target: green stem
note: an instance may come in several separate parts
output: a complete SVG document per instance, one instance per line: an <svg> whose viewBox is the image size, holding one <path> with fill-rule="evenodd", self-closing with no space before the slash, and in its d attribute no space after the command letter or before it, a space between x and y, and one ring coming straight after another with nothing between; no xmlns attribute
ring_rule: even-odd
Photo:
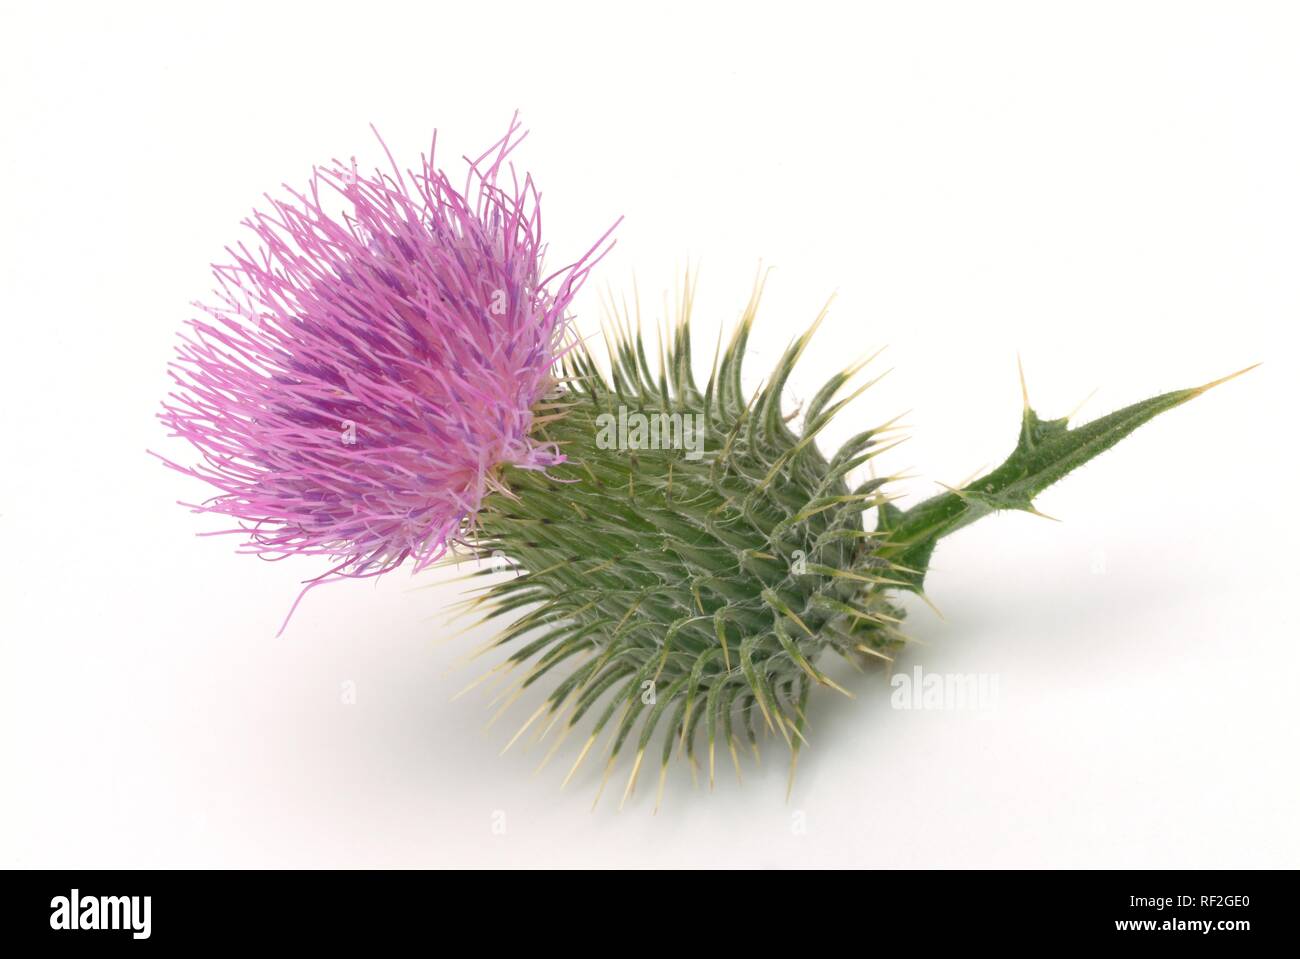
<svg viewBox="0 0 1300 959"><path fill-rule="evenodd" d="M961 489L938 494L904 511L888 505L880 511L879 531L886 534L880 554L905 568L909 588L921 593L934 548L940 539L992 512L1018 510L1034 513L1033 497L1069 473L1111 447L1150 420L1255 367L1249 368L1199 387L1170 392L1131 405L1072 430L1065 418L1044 421L1031 409L1026 396L1018 446L1001 466Z"/></svg>

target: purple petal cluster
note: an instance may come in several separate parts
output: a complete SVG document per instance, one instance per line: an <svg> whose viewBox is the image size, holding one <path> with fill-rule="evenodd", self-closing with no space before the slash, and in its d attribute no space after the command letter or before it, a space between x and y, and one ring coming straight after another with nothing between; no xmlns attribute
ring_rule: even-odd
<svg viewBox="0 0 1300 959"><path fill-rule="evenodd" d="M378 575L412 557L417 571L436 560L468 526L505 465L542 470L563 460L559 450L534 436L534 407L554 386L555 361L567 344L566 311L609 234L571 266L544 277L539 195L530 176L518 177L507 159L524 135L514 121L506 135L469 166L462 190L435 166L433 147L414 171L357 175L355 162L316 169L305 192L291 191L245 221L257 242L227 249L231 262L214 266L217 298L189 323L169 371L176 385L159 416L174 434L189 440L201 455L195 465L168 464L217 487L218 495L194 508L238 520L227 532L248 534L245 550L274 560L291 554L328 555L332 567L319 578Z"/></svg>

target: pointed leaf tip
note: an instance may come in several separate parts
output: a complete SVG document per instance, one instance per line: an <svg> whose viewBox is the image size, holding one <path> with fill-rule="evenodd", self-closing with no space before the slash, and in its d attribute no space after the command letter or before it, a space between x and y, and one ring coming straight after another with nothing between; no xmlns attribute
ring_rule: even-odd
<svg viewBox="0 0 1300 959"><path fill-rule="evenodd" d="M1257 368L1262 365L1262 361L1253 364L1238 371L1205 384L1189 391L1193 396L1198 396L1208 391L1213 388L1243 375Z"/></svg>

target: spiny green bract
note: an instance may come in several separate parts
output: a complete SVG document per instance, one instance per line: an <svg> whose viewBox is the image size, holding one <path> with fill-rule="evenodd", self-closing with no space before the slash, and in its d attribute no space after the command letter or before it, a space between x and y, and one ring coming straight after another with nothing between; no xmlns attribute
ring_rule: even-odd
<svg viewBox="0 0 1300 959"><path fill-rule="evenodd" d="M718 748L726 748L739 770L738 746L746 740L756 750L761 726L785 739L797 759L809 689L818 684L839 688L815 664L828 649L850 660L887 655L905 639L895 628L903 613L885 599L884 587L905 585L863 523L864 512L885 502L880 478L850 488L849 475L890 444L888 425L859 433L828 460L812 441L851 397L835 399L857 369L833 377L804 410L802 436L791 429L781 408L781 390L813 330L793 342L764 386L750 398L741 391L741 363L760 293L757 289L728 348L715 357L710 379L701 390L693 378L688 319L677 326L657 377L651 370L639 335L615 335L608 378L584 352L570 357L566 387L551 408L544 438L559 442L570 461L548 474L514 469L500 477L512 495L495 495L481 513L476 545L483 555L507 555L520 573L490 588L491 616L531 609L500 635L494 645L524 641L508 660L524 670L518 691L549 678L555 687L532 721L561 722L569 729L591 717L591 735L574 771L603 733L609 736L609 768L629 746L636 755L624 795L632 791L645 754L656 745L663 770L676 748L693 762L702 747L712 781ZM621 412L679 438L697 420L703 424L702 445L691 449L619 448L608 441ZM664 445L632 432L627 446Z"/></svg>
<svg viewBox="0 0 1300 959"><path fill-rule="evenodd" d="M717 354L703 390L693 379L689 333L690 283L678 323L654 373L640 337L625 327L610 339L611 373L606 377L584 350L569 354L558 393L534 412L541 438L561 444L569 461L547 473L510 468L496 478L501 489L484 504L472 542L481 556L507 556L519 575L493 585L474 604L488 608L487 619L521 613L490 646L517 646L503 667L523 673L505 707L539 680L552 683L551 693L514 738L541 719L544 735L562 723L548 760L568 732L589 718L591 733L569 775L570 779L603 733L609 740L606 778L625 749L636 754L623 796L629 796L658 733L661 788L672 751L681 751L695 767L702 746L712 782L719 747L727 749L740 774L739 747L746 740L755 751L762 730L781 736L792 748L791 774L804 736L805 705L814 684L840 689L817 665L828 650L852 662L889 657L907 639L898 629L904 612L889 600L899 589L920 593L937 540L991 513L1013 509L1035 513L1034 496L1151 420L1230 378L1149 398L1072 429L1066 419L1043 419L1025 402L1016 445L1003 464L968 484L898 510L883 489L890 476L850 486L850 475L893 443L890 422L858 434L827 460L814 439L856 393L836 399L864 363L831 378L804 410L801 434L791 429L781 406L782 389L817 325L791 345L764 386L747 400L741 385L741 363L762 286L757 287L729 346ZM613 425L635 417L659 429L620 430L618 442L610 442ZM863 513L875 509L875 530L867 531ZM683 429L699 417L703 433ZM664 433L688 443L663 443Z"/></svg>

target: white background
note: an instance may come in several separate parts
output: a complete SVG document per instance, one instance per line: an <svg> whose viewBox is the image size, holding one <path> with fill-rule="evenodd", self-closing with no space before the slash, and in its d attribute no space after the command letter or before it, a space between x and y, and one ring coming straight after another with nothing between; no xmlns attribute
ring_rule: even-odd
<svg viewBox="0 0 1300 959"><path fill-rule="evenodd" d="M1300 304L1300 17L1288 4L378 4L330 5L6 4L0 16L3 339L0 470L0 864L13 866L579 864L966 866L1300 866L1296 610L1295 325ZM700 343L737 317L760 259L774 267L749 370L756 378L835 291L834 310L790 388L806 399L833 369L880 345L892 374L847 412L833 440L906 410L914 438L887 457L911 502L1006 455L1019 417L1018 350L1040 412L1062 415L1098 387L1082 418L1264 360L1264 367L1157 421L1040 499L1060 525L1020 514L989 519L942 545L928 586L946 621L917 606L901 668L997 674L1000 698L986 713L893 711L883 673L859 680L856 702L818 697L794 795L785 803L783 745L709 795L676 766L661 811L653 816L654 770L619 814L626 762L593 815L600 761L558 789L575 749L534 777L537 749L497 755L526 710L484 732L489 695L451 696L480 672L462 661L488 634L455 636L446 611L464 588L438 573L316 590L280 640L272 636L311 563L267 565L241 555L173 501L201 494L144 452L186 453L155 421L175 332L210 286L207 269L264 191L304 183L312 163L355 154L364 167L381 161L371 121L404 163L414 162L436 126L449 168L501 135L515 107L533 132L516 157L542 184L553 263L581 251L621 213L620 244L576 303L579 325L596 330L603 287L622 295L636 278L651 310L687 263L700 266Z"/></svg>

